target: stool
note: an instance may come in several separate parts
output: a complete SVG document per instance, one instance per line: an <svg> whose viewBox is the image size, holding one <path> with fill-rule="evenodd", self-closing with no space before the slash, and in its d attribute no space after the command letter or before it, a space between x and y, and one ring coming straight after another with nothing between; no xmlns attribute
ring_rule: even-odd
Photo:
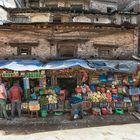
<svg viewBox="0 0 140 140"><path fill-rule="evenodd" d="M38 111L31 111L31 118L35 117L38 118Z"/></svg>

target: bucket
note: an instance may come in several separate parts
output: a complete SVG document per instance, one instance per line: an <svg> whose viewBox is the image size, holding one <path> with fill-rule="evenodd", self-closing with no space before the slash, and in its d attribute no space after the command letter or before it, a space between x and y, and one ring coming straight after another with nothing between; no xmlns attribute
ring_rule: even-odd
<svg viewBox="0 0 140 140"><path fill-rule="evenodd" d="M115 110L115 114L122 115L124 114L124 110L121 108L116 108Z"/></svg>
<svg viewBox="0 0 140 140"><path fill-rule="evenodd" d="M47 117L48 115L48 111L46 110L41 110L41 117Z"/></svg>

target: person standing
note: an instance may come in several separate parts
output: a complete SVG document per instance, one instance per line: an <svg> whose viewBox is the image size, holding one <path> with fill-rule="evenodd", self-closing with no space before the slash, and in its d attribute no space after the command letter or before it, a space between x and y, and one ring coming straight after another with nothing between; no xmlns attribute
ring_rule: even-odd
<svg viewBox="0 0 140 140"><path fill-rule="evenodd" d="M17 108L18 114L18 116L21 117L21 100L23 91L22 90L20 86L16 83L14 83L9 92L9 98L11 102L12 105L11 112L12 117L15 117L15 111Z"/></svg>
<svg viewBox="0 0 140 140"><path fill-rule="evenodd" d="M1 78L0 80L0 114L1 116L0 117L3 117L3 115L5 119L9 119L6 111L6 106L7 94L4 84L3 85Z"/></svg>

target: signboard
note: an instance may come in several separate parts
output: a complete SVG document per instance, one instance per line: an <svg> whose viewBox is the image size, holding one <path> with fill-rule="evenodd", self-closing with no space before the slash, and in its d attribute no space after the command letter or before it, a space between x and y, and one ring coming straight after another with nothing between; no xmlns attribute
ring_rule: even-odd
<svg viewBox="0 0 140 140"><path fill-rule="evenodd" d="M19 77L19 72L15 71L5 70L0 70L0 76L3 77Z"/></svg>
<svg viewBox="0 0 140 140"><path fill-rule="evenodd" d="M45 73L41 71L42 72L21 72L21 76L29 78L46 78L46 77Z"/></svg>

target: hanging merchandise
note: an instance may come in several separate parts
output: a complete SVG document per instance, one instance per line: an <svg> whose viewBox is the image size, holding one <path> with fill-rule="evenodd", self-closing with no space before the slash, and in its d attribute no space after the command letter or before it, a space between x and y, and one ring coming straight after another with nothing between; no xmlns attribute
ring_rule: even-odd
<svg viewBox="0 0 140 140"><path fill-rule="evenodd" d="M85 84L83 87L82 85L82 92L83 94L87 93L86 86Z"/></svg>
<svg viewBox="0 0 140 140"><path fill-rule="evenodd" d="M103 75L100 75L99 80L102 82L107 82L107 76L105 74L101 74Z"/></svg>
<svg viewBox="0 0 140 140"><path fill-rule="evenodd" d="M24 89L30 89L29 80L29 78L25 77L27 78L23 78L24 85Z"/></svg>
<svg viewBox="0 0 140 140"><path fill-rule="evenodd" d="M39 80L39 86L43 88L47 87L46 86L46 78L42 78L40 79Z"/></svg>
<svg viewBox="0 0 140 140"><path fill-rule="evenodd" d="M83 77L82 78L82 82L86 82L88 79L88 75L86 71L82 71Z"/></svg>
<svg viewBox="0 0 140 140"><path fill-rule="evenodd" d="M86 92L90 92L91 91L88 85L86 85Z"/></svg>
<svg viewBox="0 0 140 140"><path fill-rule="evenodd" d="M112 92L111 90L112 94L113 94L117 95L118 91L118 90L113 84L112 87Z"/></svg>
<svg viewBox="0 0 140 140"><path fill-rule="evenodd" d="M133 83L134 81L133 82L133 77L132 76L128 76L128 83Z"/></svg>
<svg viewBox="0 0 140 140"><path fill-rule="evenodd" d="M60 94L61 88L59 86L55 86L57 87L54 87L54 89L56 93L56 94Z"/></svg>
<svg viewBox="0 0 140 140"><path fill-rule="evenodd" d="M75 89L75 91L78 95L78 93L82 93L82 89L81 86L77 86Z"/></svg>
<svg viewBox="0 0 140 140"><path fill-rule="evenodd" d="M114 81L115 80L114 75L113 73L108 73L107 80L110 81Z"/></svg>
<svg viewBox="0 0 140 140"><path fill-rule="evenodd" d="M24 88L24 93L25 99L28 99L29 98L29 94L28 94L30 87L29 82L29 78L23 78Z"/></svg>
<svg viewBox="0 0 140 140"><path fill-rule="evenodd" d="M105 93L106 92L106 88L105 85L101 85L103 86L100 88L101 93Z"/></svg>
<svg viewBox="0 0 140 140"><path fill-rule="evenodd" d="M95 84L91 83L93 84L89 84L91 85L89 86L91 91L95 91L96 87Z"/></svg>

